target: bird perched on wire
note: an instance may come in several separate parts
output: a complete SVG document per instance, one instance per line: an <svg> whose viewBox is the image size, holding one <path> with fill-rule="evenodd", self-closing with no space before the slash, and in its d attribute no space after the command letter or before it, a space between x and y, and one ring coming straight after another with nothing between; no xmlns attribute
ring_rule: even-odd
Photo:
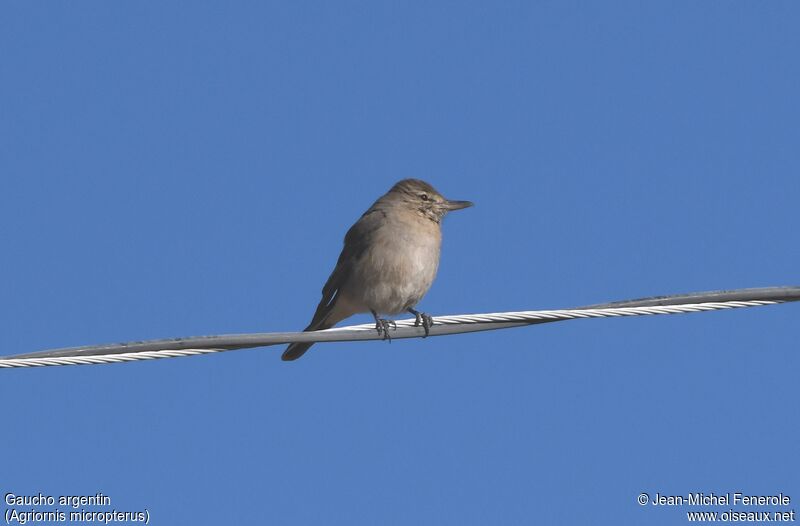
<svg viewBox="0 0 800 526"><path fill-rule="evenodd" d="M375 319L378 332L388 339L390 326L393 322L380 318L378 314L396 314L406 311L416 316L416 325L422 325L427 335L433 322L431 316L413 309L430 288L438 269L441 241L441 221L448 212L472 206L470 201L455 201L446 199L429 184L418 179L406 179L397 183L373 204L349 230L344 238L344 246L335 268L322 289L322 297L310 324L303 330L310 331L330 328L340 321L357 313L371 312ZM313 343L293 343L288 346L282 356L285 361L298 359Z"/></svg>

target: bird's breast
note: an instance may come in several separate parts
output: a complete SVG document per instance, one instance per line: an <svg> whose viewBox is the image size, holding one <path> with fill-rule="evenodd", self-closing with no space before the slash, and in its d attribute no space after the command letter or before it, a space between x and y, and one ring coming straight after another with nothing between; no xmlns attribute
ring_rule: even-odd
<svg viewBox="0 0 800 526"><path fill-rule="evenodd" d="M441 237L439 226L429 221L417 222L389 222L376 232L369 246L355 266L355 271L348 292L358 294L368 308L382 313L393 314L404 311L418 303L429 289L438 271Z"/></svg>

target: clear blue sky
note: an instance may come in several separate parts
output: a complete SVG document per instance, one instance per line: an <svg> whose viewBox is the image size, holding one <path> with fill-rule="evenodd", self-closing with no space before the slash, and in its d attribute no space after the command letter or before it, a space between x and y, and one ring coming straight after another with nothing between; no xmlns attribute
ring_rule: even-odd
<svg viewBox="0 0 800 526"><path fill-rule="evenodd" d="M439 277L420 307L435 314L566 307L656 294L800 283L797 231L800 196L800 5L795 2L335 2L5 2L0 10L0 243L0 353L11 354L65 346L204 334L296 330L308 323L348 227L381 194L402 177L422 177L450 198L474 200L476 207L447 217ZM684 511L638 506L638 493L734 492L789 495L800 509L797 304L729 312L655 318L584 321L426 340L319 345L297 363L281 363L277 347L211 356L118 365L0 371L3 420L0 488L4 493L109 494L118 510L150 509L153 524L682 524Z"/></svg>

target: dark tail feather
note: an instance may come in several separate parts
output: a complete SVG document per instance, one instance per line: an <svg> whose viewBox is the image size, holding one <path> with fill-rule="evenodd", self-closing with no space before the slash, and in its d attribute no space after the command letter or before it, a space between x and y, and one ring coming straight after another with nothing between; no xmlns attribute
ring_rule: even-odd
<svg viewBox="0 0 800 526"><path fill-rule="evenodd" d="M281 357L283 361L292 361L301 357L313 344L313 342L306 342L302 343L291 343L284 352ZM310 325L304 329L304 332L326 329L331 327L334 325L323 321Z"/></svg>
<svg viewBox="0 0 800 526"><path fill-rule="evenodd" d="M301 357L314 343L291 343L284 352L281 357L283 361L292 361L297 359Z"/></svg>

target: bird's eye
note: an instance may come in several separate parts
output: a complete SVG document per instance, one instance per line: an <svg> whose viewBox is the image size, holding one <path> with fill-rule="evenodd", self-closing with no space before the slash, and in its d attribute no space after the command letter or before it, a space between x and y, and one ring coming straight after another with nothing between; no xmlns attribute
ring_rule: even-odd
<svg viewBox="0 0 800 526"><path fill-rule="evenodd" d="M420 198L424 201L428 201L429 199L429 198L428 194L424 193L422 193L421 195L420 193Z"/></svg>

